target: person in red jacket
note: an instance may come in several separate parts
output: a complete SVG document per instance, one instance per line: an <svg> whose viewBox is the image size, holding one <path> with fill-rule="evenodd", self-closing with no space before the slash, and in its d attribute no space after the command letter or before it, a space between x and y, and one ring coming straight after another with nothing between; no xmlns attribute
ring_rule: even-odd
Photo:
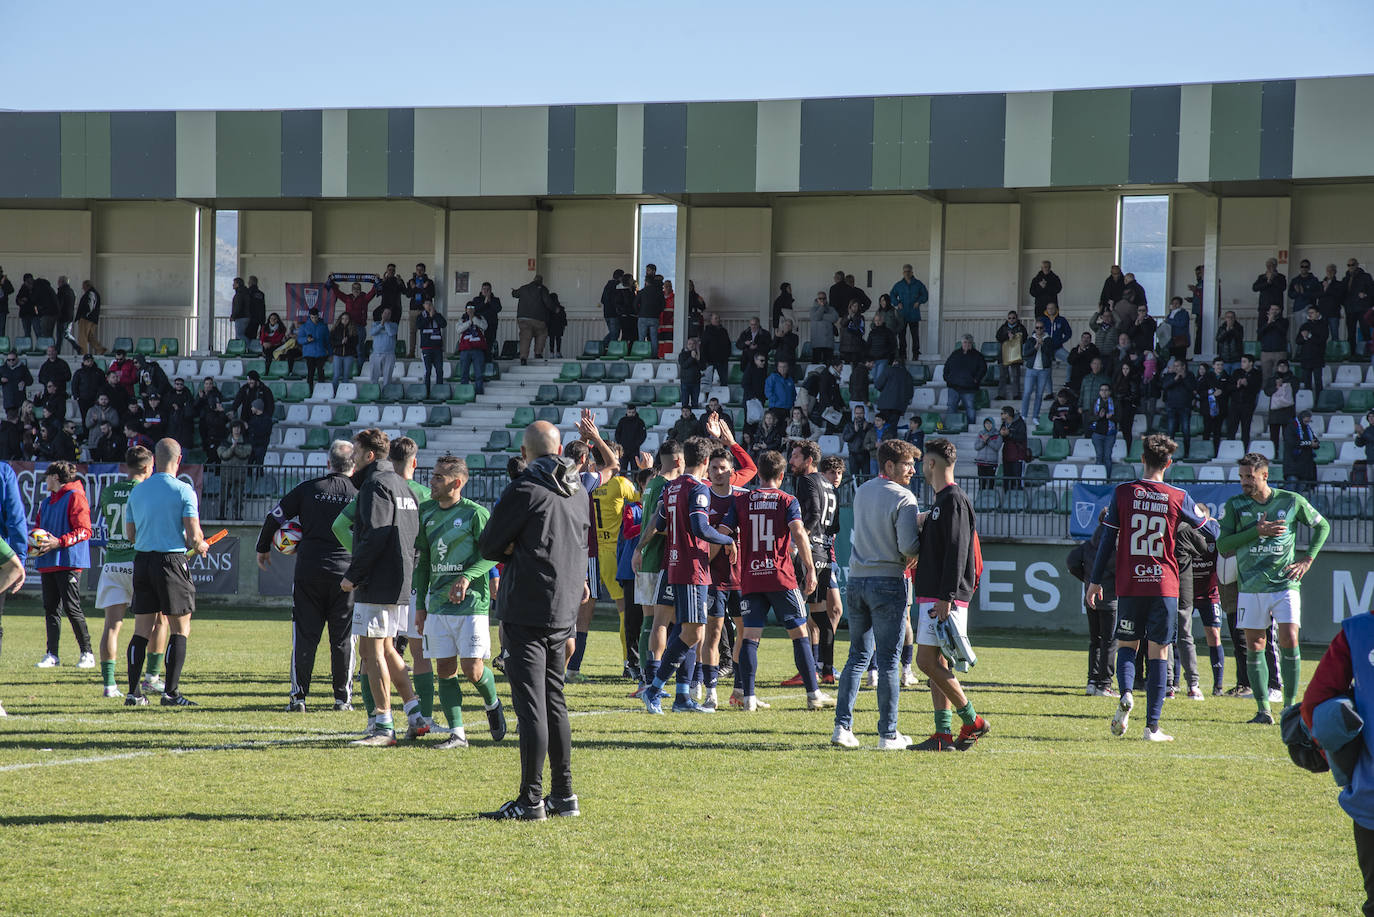
<svg viewBox="0 0 1374 917"><path fill-rule="evenodd" d="M139 370L136 362L128 358L125 350L118 348L115 352L115 358L109 365L107 372L117 372L119 384L131 400L134 396L134 388L139 379Z"/></svg>
<svg viewBox="0 0 1374 917"><path fill-rule="evenodd" d="M366 339L369 322L368 304L381 293L381 284L373 280L369 293L363 294L361 282L352 282L350 293L345 294L336 282L331 284L335 297L343 303L344 310L349 316L351 324L357 329L359 358L363 356L362 346Z"/></svg>
<svg viewBox="0 0 1374 917"><path fill-rule="evenodd" d="M83 484L74 464L66 461L56 461L47 466L45 478L48 494L38 508L38 529L47 534L32 539L31 555L40 574L46 618L46 654L37 665L42 668L54 667L60 664L58 655L61 619L64 615L69 619L81 652L77 668L95 668L95 660L80 598L80 575L89 565L89 542L92 535L89 505Z"/></svg>

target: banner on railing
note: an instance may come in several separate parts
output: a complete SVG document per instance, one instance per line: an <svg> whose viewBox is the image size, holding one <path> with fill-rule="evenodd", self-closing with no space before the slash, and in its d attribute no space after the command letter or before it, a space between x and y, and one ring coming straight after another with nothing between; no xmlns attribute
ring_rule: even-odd
<svg viewBox="0 0 1374 917"><path fill-rule="evenodd" d="M193 556L188 563L188 569L198 594L205 595L237 595L239 591L239 559L240 539L230 535L211 545L205 557Z"/></svg>
<svg viewBox="0 0 1374 917"><path fill-rule="evenodd" d="M1073 487L1072 509L1070 513L1070 537L1086 539L1091 537L1096 528L1099 514L1106 506L1117 484L1113 483L1095 484L1076 483ZM1213 517L1221 518L1226 500L1241 493L1240 484L1229 483L1186 483L1173 485L1185 491L1199 504L1205 504Z"/></svg>
<svg viewBox="0 0 1374 917"><path fill-rule="evenodd" d="M318 308L323 320L328 324L333 322L333 309L335 298L332 285L321 283L285 283L287 321L298 323L305 322L311 309Z"/></svg>

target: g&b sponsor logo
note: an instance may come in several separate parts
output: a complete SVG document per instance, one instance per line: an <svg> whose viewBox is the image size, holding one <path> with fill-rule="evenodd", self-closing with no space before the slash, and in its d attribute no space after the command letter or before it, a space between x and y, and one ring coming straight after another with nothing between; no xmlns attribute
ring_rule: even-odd
<svg viewBox="0 0 1374 917"><path fill-rule="evenodd" d="M770 572L776 569L771 557L751 559L749 566L750 572L758 573L761 572Z"/></svg>
<svg viewBox="0 0 1374 917"><path fill-rule="evenodd" d="M1150 580L1162 577L1164 570L1162 566L1158 564L1137 564L1134 568L1134 574L1137 578Z"/></svg>

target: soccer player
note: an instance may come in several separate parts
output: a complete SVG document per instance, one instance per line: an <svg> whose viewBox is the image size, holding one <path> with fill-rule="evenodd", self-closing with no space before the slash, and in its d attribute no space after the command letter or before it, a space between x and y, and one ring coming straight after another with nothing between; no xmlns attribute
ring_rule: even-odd
<svg viewBox="0 0 1374 917"><path fill-rule="evenodd" d="M642 501L627 501L622 508L622 520L616 550L616 576L625 599L624 630L627 642L627 654L631 660L630 672L636 683L636 695L639 687L643 685L641 643L648 638L644 631L644 611L636 596L636 572L633 567L643 523ZM641 493L656 472L651 464L636 471L634 477L635 489ZM646 453L641 454L652 464L653 458Z"/></svg>
<svg viewBox="0 0 1374 917"><path fill-rule="evenodd" d="M619 621L625 677L632 677L631 666L630 638L626 624L626 596L617 575L617 548L620 538L625 505L640 499L640 493L630 478L621 474L614 474L592 492L592 524L598 547L597 568L603 588L616 605ZM645 454L639 467L646 467L652 460ZM580 637L584 651L586 639L584 634ZM638 627L634 633L634 640L638 639ZM620 449L617 443L612 450ZM636 456L637 465L642 460Z"/></svg>
<svg viewBox="0 0 1374 917"><path fill-rule="evenodd" d="M922 527L917 565L911 582L916 604L916 663L929 679L934 709L935 731L927 740L914 746L916 750L944 751L952 750L966 751L991 729L984 718L976 713L941 650L935 621L949 621L966 638L968 606L978 583L976 517L971 503L953 478L957 455L955 445L945 438L927 439L922 461L923 476L935 495ZM963 724L957 739L952 734L952 710Z"/></svg>
<svg viewBox="0 0 1374 917"><path fill-rule="evenodd" d="M1180 519L1200 527L1206 520L1205 509L1200 509L1186 492L1162 482L1178 444L1164 434L1149 434L1142 441L1142 479L1117 485L1102 524L1109 528L1096 556L1087 599L1094 608L1103 598L1102 582L1108 564L1115 562L1118 603L1118 645L1117 672L1120 694L1119 704L1111 723L1113 735L1125 736L1134 704L1133 695L1138 647L1142 636L1147 639L1147 699L1145 740L1161 743L1174 740L1158 727L1167 688L1168 650L1174 639L1179 591L1175 538Z"/></svg>
<svg viewBox="0 0 1374 917"><path fill-rule="evenodd" d="M601 438L592 410L583 408L578 425L580 440L569 444L564 453L576 465L580 480L591 502L591 512L597 511L593 493L611 480L619 469L619 454ZM598 583L603 579L600 572L601 550L597 533L594 526L589 534L588 555L588 581L591 585L589 598L581 604L573 643L569 647L565 682L577 684L588 680L580 671L598 593ZM612 575L614 570L613 550L611 556Z"/></svg>
<svg viewBox="0 0 1374 917"><path fill-rule="evenodd" d="M826 533L828 546L826 559L829 567L829 586L826 591L825 612L829 627L830 637L828 647L823 639L821 628L814 623L808 628L821 670L821 682L830 686L837 682L834 667L834 638L843 614L843 608L839 582L837 559L835 549L835 537L839 531L838 511ZM818 466L820 473L837 494L847 467L842 457L828 454L822 458Z"/></svg>
<svg viewBox="0 0 1374 917"><path fill-rule="evenodd" d="M724 550L732 563L738 554L733 539L708 525L710 502L709 488L701 481L713 446L711 439L691 437L682 447L686 472L665 487L650 528L656 539L660 533L667 532L667 564L664 577L673 590L675 619L680 631L668 641L656 674L640 697L649 713L663 714L658 699L667 675L671 675L691 648L697 644L706 621L707 591L710 583L709 560L715 550ZM673 712L709 713L714 711L699 705L690 697L689 685L678 680Z"/></svg>
<svg viewBox="0 0 1374 917"><path fill-rule="evenodd" d="M423 637L423 652L437 671L439 704L448 720L451 736L436 747L448 749L468 747L461 712L462 693L457 674L459 667L483 700L493 741L501 741L506 735L506 722L492 671L483 664L490 655L488 575L495 562L482 558L476 545L490 515L488 510L460 495L470 476L465 460L447 454L436 461L430 480L431 500L421 504L415 578L416 625Z"/></svg>
<svg viewBox="0 0 1374 917"><path fill-rule="evenodd" d="M714 710L718 707L717 688L721 638L727 616L739 619L743 617L742 594L740 590L740 566L738 553L734 562L723 552L717 552L710 562L711 580L707 595L707 623L700 653L703 668L704 690L703 706ZM736 464L730 450L718 448L711 453L707 472L710 483L710 507L707 524L720 529L733 514L736 497L747 492L731 483ZM741 702L745 698L741 690Z"/></svg>
<svg viewBox="0 0 1374 917"><path fill-rule="evenodd" d="M1259 453L1248 453L1239 462L1242 494L1228 499L1222 518L1217 551L1236 554L1238 585L1238 624L1245 632L1250 683L1259 710L1249 723L1272 725L1275 721L1270 708L1268 671L1264 657L1267 633L1271 621L1278 625L1284 707L1293 705L1299 685L1301 658L1298 644L1301 613L1299 586L1329 535L1330 524L1302 495L1268 486L1269 460ZM1305 557L1295 560L1296 525L1301 523L1310 527L1309 545Z"/></svg>
<svg viewBox="0 0 1374 917"><path fill-rule="evenodd" d="M59 665L58 651L62 616L68 618L80 650L78 668L95 668L85 616L81 607L80 576L90 565L89 541L92 536L89 505L83 483L72 462L57 461L49 464L44 473L48 495L38 507L36 526L48 536L33 543L30 554L41 577L46 629L46 654L36 665L42 669Z"/></svg>
<svg viewBox="0 0 1374 917"><path fill-rule="evenodd" d="M834 632L825 606L830 583L829 547L834 538L827 533L836 523L838 506L836 494L829 481L817 468L822 452L813 440L795 442L789 457L789 465L794 476L794 486L815 567L815 590L805 595L810 622L807 629L817 637L811 640L814 658L817 644L821 655L829 655L833 682L833 654ZM800 672L781 683L785 687L797 687L806 683L806 674Z"/></svg>
<svg viewBox="0 0 1374 917"><path fill-rule="evenodd" d="M1201 529L1182 523L1175 537L1180 571L1180 604L1171 684L1178 685L1180 667L1188 682L1187 697L1192 700L1203 700L1204 696L1200 687L1195 644L1191 629L1191 616L1196 609L1203 626L1213 674L1213 696L1224 694L1224 651L1221 645L1220 627L1222 619L1220 591L1216 576L1217 553L1216 540L1220 530L1216 519L1210 519Z"/></svg>
<svg viewBox="0 0 1374 917"><path fill-rule="evenodd" d="M26 578L24 564L28 548L28 525L24 503L21 495L17 476L8 462L0 462L0 539L9 550L10 558L0 551L3 567L0 571L0 579L4 584L0 589L0 618L2 618L6 591L6 587L13 585L9 580L11 568L18 565L18 584L8 591L17 591L23 584ZM0 706L0 717L6 716L3 706ZM3 639L3 627L0 627L0 643Z"/></svg>
<svg viewBox="0 0 1374 917"><path fill-rule="evenodd" d="M674 611L672 592L663 575L663 539L642 531L633 565L636 572L635 597L644 609L652 609L652 613L646 612L640 640L640 654L643 685L631 695L638 698L644 686L653 681L666 643L666 636ZM646 525L651 523L655 515L664 487L684 471L682 444L670 439L662 443L658 452L658 474L651 479L642 491L643 500L642 517Z"/></svg>
<svg viewBox="0 0 1374 917"><path fill-rule="evenodd" d="M98 581L96 604L105 617L100 644L100 666L106 699L123 697L115 682L116 650L120 630L132 598L134 546L125 534L124 524L128 497L133 488L152 474L153 454L141 445L126 450L125 463L129 470L127 479L106 484L101 488L97 514L98 525L104 528L105 543L101 573ZM151 635L141 687L144 692L161 691L164 686L158 676L167 644L168 630L166 617L157 615Z"/></svg>
<svg viewBox="0 0 1374 917"><path fill-rule="evenodd" d="M807 620L802 594L798 592L797 570L802 571L802 588L807 595L817 592L816 571L808 530L803 523L798 500L778 489L787 464L780 452L768 451L759 456L759 488L734 494L734 512L724 520L739 536L738 566L743 624L738 668L745 712L758 709L755 687L759 643L770 609L793 641L794 659L806 689L808 710L835 706L835 699L820 690L806 624ZM791 559L794 546L801 561L794 567Z"/></svg>
<svg viewBox="0 0 1374 917"><path fill-rule="evenodd" d="M24 584L26 577L23 561L14 551L6 541L0 538L0 595L13 594L18 592ZM8 716L4 708L0 705L0 718Z"/></svg>

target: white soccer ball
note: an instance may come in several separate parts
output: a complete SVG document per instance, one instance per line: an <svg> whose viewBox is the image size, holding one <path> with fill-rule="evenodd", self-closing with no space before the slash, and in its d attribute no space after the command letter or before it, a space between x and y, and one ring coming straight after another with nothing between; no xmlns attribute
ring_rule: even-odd
<svg viewBox="0 0 1374 917"><path fill-rule="evenodd" d="M1221 584L1230 585L1236 583L1238 574L1237 569L1237 561L1234 555L1225 555L1219 554L1217 564L1217 576L1218 580Z"/></svg>

